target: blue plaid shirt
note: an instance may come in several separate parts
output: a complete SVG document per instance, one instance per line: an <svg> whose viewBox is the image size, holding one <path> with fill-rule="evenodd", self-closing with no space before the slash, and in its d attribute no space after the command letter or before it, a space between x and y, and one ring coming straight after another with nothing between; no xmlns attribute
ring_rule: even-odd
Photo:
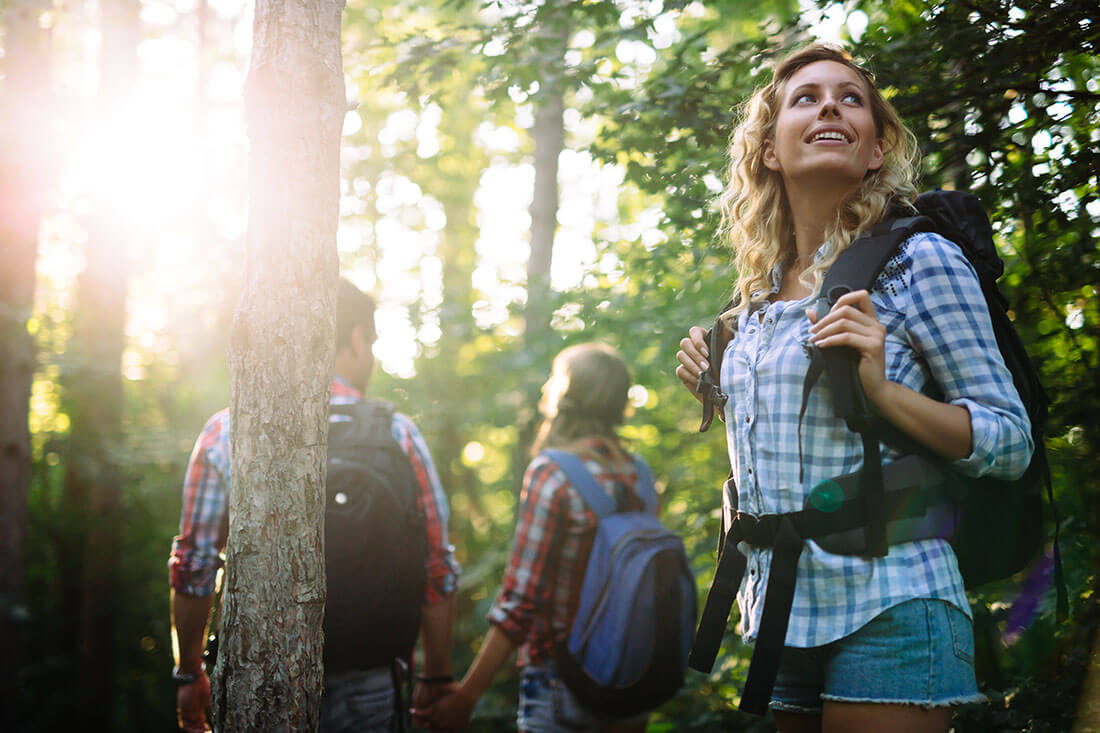
<svg viewBox="0 0 1100 733"><path fill-rule="evenodd" d="M886 329L886 378L917 391L931 383L939 386L946 402L967 407L971 417L973 453L952 465L964 475L1014 478L1027 468L1033 449L1029 420L998 349L976 272L957 247L937 234L920 233L904 242L877 280L870 294L878 317ZM810 490L821 481L858 470L862 462L862 442L834 413L825 379L812 390L802 423L804 477L800 480L798 426L803 382L808 366L809 321L805 313L814 296L798 301L766 302L739 315L735 334L722 357L722 389L730 398L724 410L728 449L736 485L738 509L755 514L800 511ZM889 607L914 598L939 598L970 614L955 555L946 540L934 539L891 546L886 557L869 560L826 553L809 540L801 556L786 644L799 647L820 646L852 633ZM743 638L752 640L758 632L772 552L740 544L749 561L738 597ZM898 452L883 444L883 460L894 460ZM732 508L732 496L722 497L727 522Z"/></svg>

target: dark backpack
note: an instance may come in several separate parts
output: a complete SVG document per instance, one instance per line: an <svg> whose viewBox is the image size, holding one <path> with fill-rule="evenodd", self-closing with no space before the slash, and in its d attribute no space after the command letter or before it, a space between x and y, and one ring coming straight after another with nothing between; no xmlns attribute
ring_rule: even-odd
<svg viewBox="0 0 1100 733"><path fill-rule="evenodd" d="M858 238L837 259L824 278L818 312L824 314L846 292L872 288L880 272L904 241L917 232L937 232L958 246L976 270L988 308L998 346L1031 422L1035 451L1025 475L1015 480L965 477L950 470L938 459L871 412L857 374L858 353L847 347L813 350L803 392L803 411L809 392L824 374L836 413L863 439L864 466L853 474L837 477L814 488L801 512L758 519L736 515L730 527L725 527L716 574L692 653L691 667L710 672L744 567L738 552L724 552L732 539L774 549L773 569L765 599L765 611L741 705L748 712L764 712L785 636L798 556L804 539L812 539L828 552L874 557L886 555L889 545L934 537L949 538L967 588L1008 577L1024 568L1040 550L1044 541L1041 488L1046 485L1049 502L1054 509L1044 438L1048 403L1035 369L1007 313L1007 301L995 285L1004 268L996 250L988 217L977 198L964 192L934 191L917 197L914 210L896 210ZM711 369L700 378L699 390L704 397L702 432L709 427L715 406L722 407L726 398L718 386L721 356L729 339L720 316L710 334ZM1055 516L1054 562L1060 614L1066 607ZM905 456L883 466L879 441L896 446Z"/></svg>
<svg viewBox="0 0 1100 733"><path fill-rule="evenodd" d="M421 607L425 599L428 546L424 519L418 503L418 486L410 460L391 434L394 406L378 399L330 406L325 522L325 547L327 594L324 622L324 663L326 674L391 665L395 659L408 659L420 628Z"/></svg>
<svg viewBox="0 0 1100 733"><path fill-rule="evenodd" d="M824 279L821 312L847 292L872 288L881 271L903 242L917 232L935 232L957 245L975 269L988 308L997 344L1030 420L1035 450L1028 468L1020 479L971 478L952 472L938 497L931 494L925 504L931 507L948 502L957 508L956 519L945 526L928 526L927 534L911 536L900 541L940 536L950 538L965 584L971 588L1010 576L1027 566L1041 550L1045 535L1043 528L1042 489L1046 484L1050 496L1050 480L1045 438L1049 402L1035 368L1008 314L1008 302L995 283L1005 269L994 244L990 222L979 200L971 194L957 191L932 191L917 197L914 212L897 212L910 215L885 219L855 241L852 246L840 254ZM820 351L837 414L845 419L851 430L897 446L905 453L924 454L928 460L941 463L891 426L873 416L859 386L854 351L845 347ZM867 548L875 551L873 534L885 539L890 528L870 526L863 541ZM822 548L835 552L846 547L829 548L827 538ZM872 554L886 554L883 544ZM881 512L877 520L886 521Z"/></svg>
<svg viewBox="0 0 1100 733"><path fill-rule="evenodd" d="M587 564L578 608L569 637L555 648L555 659L561 678L587 709L618 717L627 717L655 708L675 694L683 685L688 651L692 641L696 616L696 586L681 539L662 525L657 516L657 501L651 469L638 455L633 458L638 471L637 493L644 503L643 511L622 511L623 503L606 493L575 454L551 449L542 453L555 462L600 521Z"/></svg>

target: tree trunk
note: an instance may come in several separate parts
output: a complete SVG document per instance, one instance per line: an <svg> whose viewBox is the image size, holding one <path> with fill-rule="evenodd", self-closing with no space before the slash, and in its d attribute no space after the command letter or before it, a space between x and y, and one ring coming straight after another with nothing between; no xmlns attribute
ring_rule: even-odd
<svg viewBox="0 0 1100 733"><path fill-rule="evenodd" d="M322 532L329 387L334 356L340 132L346 107L340 42L341 0L261 0L256 3L251 67L245 89L250 143L249 180L250 191L247 269L243 292L234 318L230 345L232 466L227 570L218 663L214 683L214 723L217 731L300 731L317 729L322 685L322 627L325 593Z"/></svg>
<svg viewBox="0 0 1100 733"><path fill-rule="evenodd" d="M549 327L550 278L553 242L557 227L558 191L558 161L564 146L564 103L560 75L547 78L535 101L536 108L533 133L535 145L535 183L530 211L531 221L530 256L527 269L527 303L525 311L525 332L528 345L532 346L543 338Z"/></svg>
<svg viewBox="0 0 1100 733"><path fill-rule="evenodd" d="M73 315L73 333L66 357L65 397L70 426L63 493L71 522L63 565L65 595L77 637L76 681L78 706L88 729L110 729L115 705L116 611L120 590L117 583L120 492L121 488L122 394L121 359L125 341L126 295L130 238L114 190L95 191L85 253L86 265L78 280ZM100 4L101 51L96 110L100 123L125 106L136 80L138 67L137 48L140 37L139 3L135 0L106 0Z"/></svg>
<svg viewBox="0 0 1100 733"><path fill-rule="evenodd" d="M18 704L16 678L22 626L28 616L25 605L25 559L24 550L30 477L29 399L36 355L35 344L26 327L33 308L38 234L48 173L45 127L50 80L48 44L49 33L38 20L45 6L35 0L29 2L11 1L5 11L5 77L0 107L4 111L0 131L6 152L0 167L0 296L0 730L14 730Z"/></svg>
<svg viewBox="0 0 1100 733"><path fill-rule="evenodd" d="M524 339L526 351L545 373L544 356L554 346L551 342L551 270L553 243L557 228L559 158L565 146L564 133L564 56L568 43L570 23L567 11L559 17L547 10L535 36L535 51L538 58L555 60L540 81L540 88L534 99L535 113L533 132L535 148L535 179L530 214L531 220L530 253L527 271L527 296ZM537 405L540 397L539 382L530 382L526 384L525 407L518 418L520 427L513 463L514 486L519 487L539 420Z"/></svg>

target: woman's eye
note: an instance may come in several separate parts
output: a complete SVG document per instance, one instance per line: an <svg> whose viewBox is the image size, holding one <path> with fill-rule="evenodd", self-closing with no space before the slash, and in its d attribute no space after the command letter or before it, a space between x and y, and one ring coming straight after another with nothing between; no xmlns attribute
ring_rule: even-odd
<svg viewBox="0 0 1100 733"><path fill-rule="evenodd" d="M861 96L855 92L846 94L842 99L847 103L858 105L862 105L863 101Z"/></svg>
<svg viewBox="0 0 1100 733"><path fill-rule="evenodd" d="M814 95L808 92L804 92L796 95L793 101L794 104L810 103L814 103L816 99Z"/></svg>

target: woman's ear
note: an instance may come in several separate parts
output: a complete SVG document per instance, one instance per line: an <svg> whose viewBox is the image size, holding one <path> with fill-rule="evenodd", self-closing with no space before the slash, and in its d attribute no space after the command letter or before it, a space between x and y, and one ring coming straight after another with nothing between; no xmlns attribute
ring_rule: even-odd
<svg viewBox="0 0 1100 733"><path fill-rule="evenodd" d="M764 140L762 146L761 158L764 166L770 170L777 172L780 171L780 165L775 153L773 141L769 140Z"/></svg>
<svg viewBox="0 0 1100 733"><path fill-rule="evenodd" d="M876 141L872 153L872 157L869 163L868 170L873 171L878 170L882 165L884 161L885 145L883 137L876 138Z"/></svg>

